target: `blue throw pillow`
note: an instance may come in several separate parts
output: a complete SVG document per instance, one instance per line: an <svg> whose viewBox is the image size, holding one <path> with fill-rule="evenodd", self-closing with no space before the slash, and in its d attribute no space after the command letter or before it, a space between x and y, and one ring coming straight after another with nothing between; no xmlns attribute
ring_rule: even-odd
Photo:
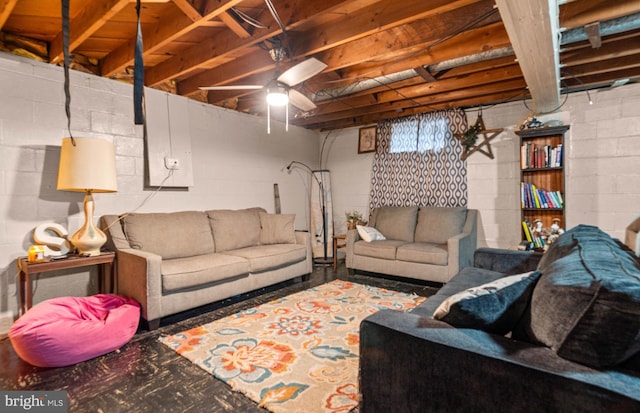
<svg viewBox="0 0 640 413"><path fill-rule="evenodd" d="M498 334L505 334L512 330L520 319L528 303L535 285L541 274L538 270L526 273L509 276L475 287L462 291L447 298L434 312L434 318L448 323L456 327L477 329Z"/></svg>

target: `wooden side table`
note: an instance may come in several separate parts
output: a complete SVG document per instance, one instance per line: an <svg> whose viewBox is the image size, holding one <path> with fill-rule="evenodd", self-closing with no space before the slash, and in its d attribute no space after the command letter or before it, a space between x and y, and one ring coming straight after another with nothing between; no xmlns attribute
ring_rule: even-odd
<svg viewBox="0 0 640 413"><path fill-rule="evenodd" d="M334 270L337 270L337 250L346 246L346 234L341 234L339 235L334 235L333 238L333 264Z"/></svg>
<svg viewBox="0 0 640 413"><path fill-rule="evenodd" d="M18 258L16 262L18 270L19 281L20 303L19 314L22 315L32 306L32 292L30 275L40 273L59 270L99 265L99 291L103 293L112 288L115 278L116 267L115 263L116 255L114 252L104 252L97 256L83 257L85 256L72 255L66 258L57 260L49 259L47 261L38 263L29 263L26 257ZM106 278L109 277L108 283Z"/></svg>

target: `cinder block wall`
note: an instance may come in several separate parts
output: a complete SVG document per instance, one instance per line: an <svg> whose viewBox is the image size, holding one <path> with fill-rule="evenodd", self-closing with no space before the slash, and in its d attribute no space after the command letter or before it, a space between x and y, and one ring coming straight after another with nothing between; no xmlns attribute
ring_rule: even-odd
<svg viewBox="0 0 640 413"><path fill-rule="evenodd" d="M7 54L0 53L0 181L0 312L17 313L16 269L15 258L26 255L34 227L44 223L60 223L73 234L83 222L82 204L83 194L56 190L59 152L62 138L69 135L64 108L63 77L62 68ZM177 190L164 190L156 193L139 211L156 212L261 206L274 213L274 183L278 183L283 213L295 213L297 229L308 229L308 198L304 195L310 179L294 174L287 174L284 168L293 159L315 166L318 158L318 136L316 132L291 126L287 133L282 123L274 122L271 135L267 135L265 119L226 110L184 98L182 103L188 107L194 179L194 187ZM132 85L71 71L71 131L75 137L98 137L112 141L116 149L118 192L110 194L95 194L96 218L105 214L118 214L136 209L155 189L144 188L144 165L142 128L133 124ZM62 295L85 295L97 292L97 270L40 275L34 279L34 303Z"/></svg>

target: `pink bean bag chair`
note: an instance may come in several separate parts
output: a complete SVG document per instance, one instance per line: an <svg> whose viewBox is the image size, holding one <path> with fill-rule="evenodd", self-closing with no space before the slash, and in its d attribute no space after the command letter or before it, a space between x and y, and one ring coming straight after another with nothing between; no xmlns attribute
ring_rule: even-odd
<svg viewBox="0 0 640 413"><path fill-rule="evenodd" d="M129 341L137 330L140 313L140 306L135 300L126 297L110 294L100 294L87 297L62 297L44 301L30 309L14 323L9 332L9 337L16 352L23 360L35 366L44 367L57 367L70 365L102 355L117 349Z"/></svg>

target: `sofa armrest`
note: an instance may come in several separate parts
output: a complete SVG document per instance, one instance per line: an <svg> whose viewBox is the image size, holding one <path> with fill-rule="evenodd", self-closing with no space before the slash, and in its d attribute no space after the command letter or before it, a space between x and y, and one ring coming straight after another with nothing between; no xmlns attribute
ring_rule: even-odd
<svg viewBox="0 0 640 413"><path fill-rule="evenodd" d="M640 407L640 377L618 371L600 371L559 358L550 349L471 329L456 329L445 323L413 314L389 310L383 310L365 319L361 324L360 337L360 371L361 413L387 412L468 411L508 411L529 412L552 411L586 411L603 412L620 410L631 411Z"/></svg>
<svg viewBox="0 0 640 413"><path fill-rule="evenodd" d="M477 210L471 209L467 211L467 216L462 233L448 239L447 243L448 255L449 259L448 266L448 273L450 279L457 274L459 270L465 267L471 266L473 262L473 254L477 246Z"/></svg>
<svg viewBox="0 0 640 413"><path fill-rule="evenodd" d="M296 244L304 245L307 251L305 260L307 267L309 273L311 273L313 269L313 262L312 249L311 236L308 231L304 231L296 230L295 233L296 240Z"/></svg>
<svg viewBox="0 0 640 413"><path fill-rule="evenodd" d="M474 253L474 262L473 266L476 267L499 272L509 275L517 274L535 270L542 256L542 253L529 251L512 250L492 248L478 248Z"/></svg>
<svg viewBox="0 0 640 413"><path fill-rule="evenodd" d="M143 318L149 321L158 319L163 315L161 306L162 286L161 273L162 257L152 253L129 248L127 249L121 249L117 251L117 266L118 268L117 293L123 295L131 297L141 304Z"/></svg>

